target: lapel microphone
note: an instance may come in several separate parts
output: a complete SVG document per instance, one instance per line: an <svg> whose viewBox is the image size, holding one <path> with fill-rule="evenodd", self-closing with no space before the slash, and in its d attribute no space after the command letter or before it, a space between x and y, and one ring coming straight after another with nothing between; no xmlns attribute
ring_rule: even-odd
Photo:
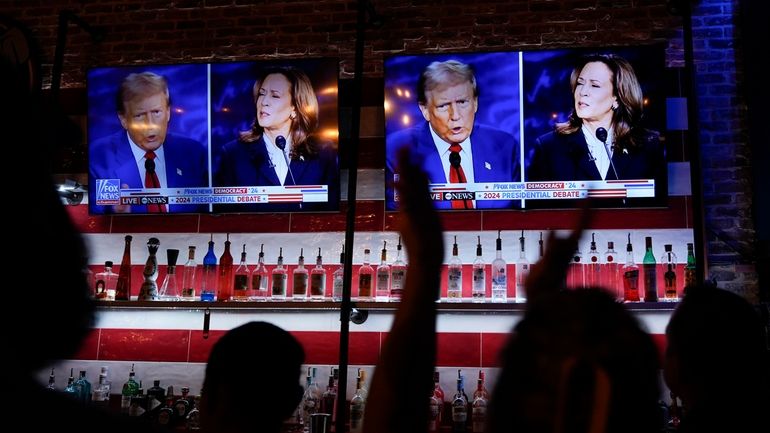
<svg viewBox="0 0 770 433"><path fill-rule="evenodd" d="M604 127L599 127L596 131L596 138L600 140L603 144L604 149L607 154L611 167L616 179L619 179L619 177L613 162L612 156L609 152L606 143L608 136L608 132Z"/></svg>

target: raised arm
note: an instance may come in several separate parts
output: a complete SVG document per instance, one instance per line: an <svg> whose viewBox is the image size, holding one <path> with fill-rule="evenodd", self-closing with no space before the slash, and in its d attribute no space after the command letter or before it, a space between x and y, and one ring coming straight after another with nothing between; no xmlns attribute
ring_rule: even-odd
<svg viewBox="0 0 770 433"><path fill-rule="evenodd" d="M400 208L398 225L409 257L410 264L406 279L404 294L396 314L374 374L364 419L364 432L368 433L427 432L429 417L429 397L433 387L432 375L436 354L436 301L439 297L441 264L444 256L443 232L439 217L429 196L427 176L418 166L411 162L409 151L402 149L399 155L400 182L396 186L399 192Z"/></svg>

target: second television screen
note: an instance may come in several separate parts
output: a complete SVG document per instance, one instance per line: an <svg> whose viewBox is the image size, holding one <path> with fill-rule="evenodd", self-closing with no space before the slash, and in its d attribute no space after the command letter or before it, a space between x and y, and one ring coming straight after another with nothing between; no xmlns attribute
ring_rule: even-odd
<svg viewBox="0 0 770 433"><path fill-rule="evenodd" d="M410 147L413 156L429 174L432 196L439 209L491 209L558 208L575 206L575 200L588 197L598 199L602 207L665 206L667 191L667 167L662 133L665 116L664 50L661 45L634 47L548 50L520 52L463 53L389 57L385 63L386 204L388 211L397 209L398 196L392 185L399 179L396 158L399 147Z"/></svg>

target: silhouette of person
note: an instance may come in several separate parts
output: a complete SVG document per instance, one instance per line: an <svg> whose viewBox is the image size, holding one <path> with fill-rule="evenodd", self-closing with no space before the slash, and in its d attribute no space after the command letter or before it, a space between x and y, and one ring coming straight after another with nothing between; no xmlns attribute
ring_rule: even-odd
<svg viewBox="0 0 770 433"><path fill-rule="evenodd" d="M384 344L373 378L365 413L363 430L368 433L385 432L427 431L429 416L429 396L433 389L433 372L436 356L436 301L439 297L441 268L444 255L443 231L439 217L429 196L427 175L411 158L413 154L407 147L399 152L400 181L396 186L400 194L398 226L410 260L403 296L395 315L392 327Z"/></svg>
<svg viewBox="0 0 770 433"><path fill-rule="evenodd" d="M682 400L683 412L679 431L689 433L737 431L744 432L765 432L770 427L768 389L768 372L770 368L762 322L758 314L748 302L739 295L707 285L690 288L672 315L666 330L668 342L665 359L664 374L667 385Z"/></svg>
<svg viewBox="0 0 770 433"><path fill-rule="evenodd" d="M95 305L90 298L90 291L84 271L87 265L87 249L64 207L52 180L50 154L54 149L59 126L64 120L55 116L56 111L44 109L41 101L16 79L11 65L0 55L0 93L4 95L4 102L0 106L0 125L10 143L28 143L24 146L10 146L5 156L14 161L24 161L25 174L21 186L27 199L24 203L24 212L39 218L18 218L13 228L25 237L15 244L13 253L19 258L12 271L35 281L25 294L39 300L28 316L35 325L29 326L22 322L14 324L19 327L8 335L11 344L6 349L12 356L5 357L4 369L9 372L6 385L14 391L14 398L9 400L7 409L24 424L22 429L32 431L60 431L67 422L74 422L80 432L145 432L149 428L137 421L84 405L61 392L46 390L36 378L40 369L60 360L73 358L94 324ZM48 256L45 272L40 272L40 262L36 259L42 251ZM36 149L33 155L29 153L30 145Z"/></svg>
<svg viewBox="0 0 770 433"><path fill-rule="evenodd" d="M501 354L502 369L489 404L487 432L657 432L662 424L657 402L660 396L656 348L650 336L644 332L634 317L605 290L598 288L563 290L569 259L590 216L586 209L578 222L576 229L566 238L558 238L552 233L543 259L535 265L526 282L528 301L524 317L515 327Z"/></svg>
<svg viewBox="0 0 770 433"><path fill-rule="evenodd" d="M215 343L208 360L202 391L200 414L201 430L206 433L280 432L284 420L290 416L301 400L303 393L299 380L305 356L303 348L290 333L272 324L265 322L250 322L229 331Z"/></svg>

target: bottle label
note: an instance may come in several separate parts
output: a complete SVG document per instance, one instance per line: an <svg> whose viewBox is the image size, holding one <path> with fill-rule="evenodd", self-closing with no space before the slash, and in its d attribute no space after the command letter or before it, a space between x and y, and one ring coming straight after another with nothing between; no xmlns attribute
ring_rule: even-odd
<svg viewBox="0 0 770 433"><path fill-rule="evenodd" d="M381 272L383 273L378 272L377 277L377 286L376 290L379 292L388 292L389 290L389 285L390 275L386 272Z"/></svg>
<svg viewBox="0 0 770 433"><path fill-rule="evenodd" d="M458 291L462 288L460 288L462 277L462 272L460 268L450 268L448 274L448 289L451 291Z"/></svg>
<svg viewBox="0 0 770 433"><path fill-rule="evenodd" d="M483 291L485 288L485 272L484 268L473 268L473 291Z"/></svg>
<svg viewBox="0 0 770 433"><path fill-rule="evenodd" d="M645 295L644 298L645 302L655 302L658 300L657 289L657 281L656 264L643 264L644 277L645 291L644 290Z"/></svg>
<svg viewBox="0 0 770 433"><path fill-rule="evenodd" d="M372 293L371 292L372 286L371 288L372 282L372 274L359 274L359 297L371 297Z"/></svg>
<svg viewBox="0 0 770 433"><path fill-rule="evenodd" d="M342 274L336 274L336 272L334 276L333 287L333 298L337 300L342 299L343 293L344 278Z"/></svg>
<svg viewBox="0 0 770 433"><path fill-rule="evenodd" d="M467 409L464 401L460 400L460 403L453 403L452 408L452 421L456 423L465 423L467 420Z"/></svg>
<svg viewBox="0 0 770 433"><path fill-rule="evenodd" d="M273 281L272 288L272 296L282 297L286 295L287 279L287 275L282 273L277 273L272 276Z"/></svg>
<svg viewBox="0 0 770 433"><path fill-rule="evenodd" d="M262 286L263 281L262 274L258 273L255 272L252 276L252 286L253 290L265 290Z"/></svg>
<svg viewBox="0 0 770 433"><path fill-rule="evenodd" d="M391 290L397 290L402 289L405 276L405 269L393 269L391 276Z"/></svg>
<svg viewBox="0 0 770 433"><path fill-rule="evenodd" d="M311 296L319 297L323 297L325 293L326 281L325 274L321 273L315 273L311 275L311 282L310 280L311 288Z"/></svg>
<svg viewBox="0 0 770 433"><path fill-rule="evenodd" d="M240 274L242 275L235 275L234 280L234 291L246 291L249 289L248 284L248 276L246 275Z"/></svg>

